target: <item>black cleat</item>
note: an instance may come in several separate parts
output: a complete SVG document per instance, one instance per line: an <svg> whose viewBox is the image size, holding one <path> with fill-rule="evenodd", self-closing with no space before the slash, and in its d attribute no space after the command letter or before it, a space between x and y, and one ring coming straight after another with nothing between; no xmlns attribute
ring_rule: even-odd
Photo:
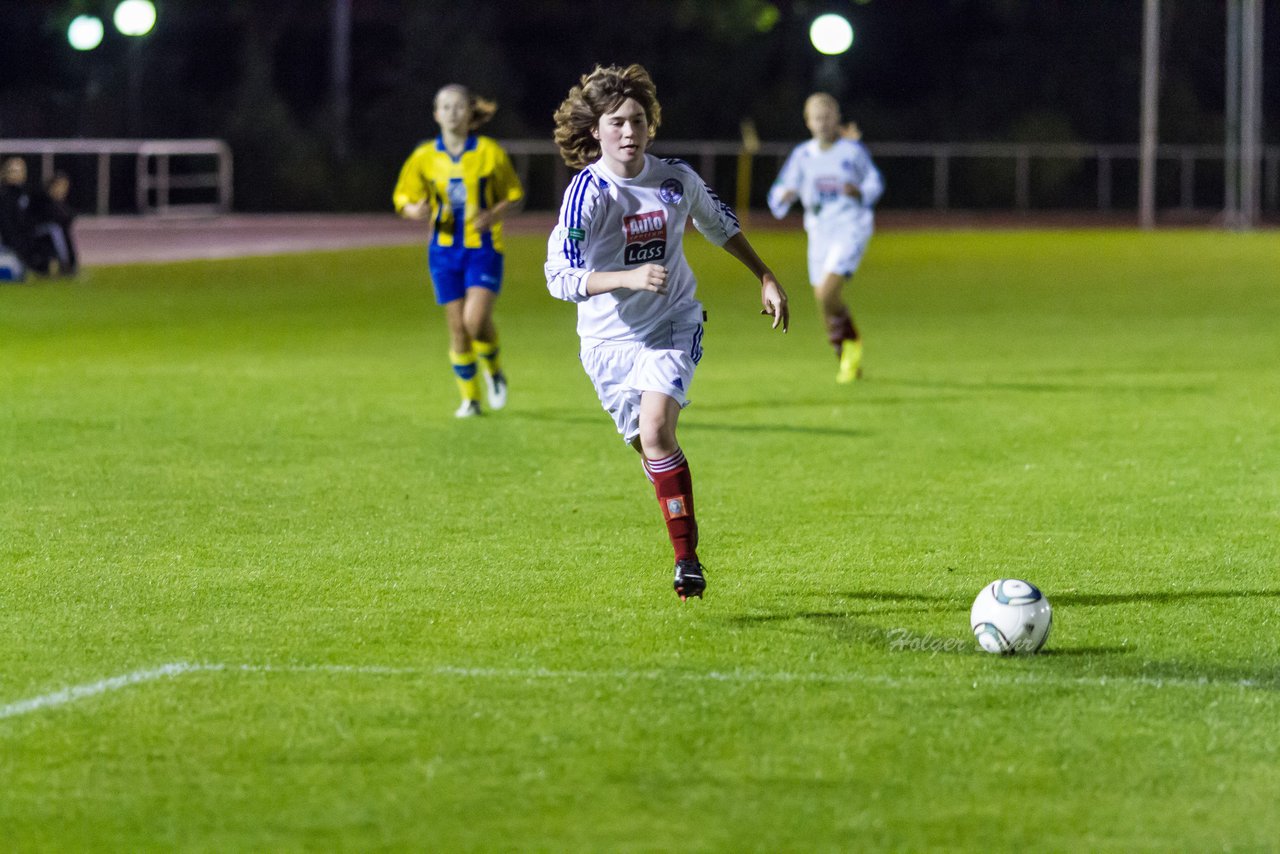
<svg viewBox="0 0 1280 854"><path fill-rule="evenodd" d="M678 560L675 566L674 583L674 589L683 602L691 597L701 598L706 586L703 567L699 561L695 559Z"/></svg>

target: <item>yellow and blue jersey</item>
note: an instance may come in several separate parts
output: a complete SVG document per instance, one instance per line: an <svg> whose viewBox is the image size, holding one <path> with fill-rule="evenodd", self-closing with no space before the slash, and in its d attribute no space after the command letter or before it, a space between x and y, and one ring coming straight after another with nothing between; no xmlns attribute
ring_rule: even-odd
<svg viewBox="0 0 1280 854"><path fill-rule="evenodd" d="M393 194L393 202L397 213L409 204L428 200L434 226L433 243L440 247L491 248L500 253L503 249L501 220L484 232L477 231L471 223L477 213L490 208L503 201L517 202L523 198L523 189L507 154L496 141L488 137L472 134L467 137L462 153L456 157L447 150L442 137L420 145L410 156L403 166Z"/></svg>

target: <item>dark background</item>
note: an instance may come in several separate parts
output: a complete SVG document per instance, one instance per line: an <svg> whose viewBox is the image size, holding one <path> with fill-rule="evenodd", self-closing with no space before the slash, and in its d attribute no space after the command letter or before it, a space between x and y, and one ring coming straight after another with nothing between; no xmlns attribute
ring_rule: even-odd
<svg viewBox="0 0 1280 854"><path fill-rule="evenodd" d="M243 210L384 209L398 167L417 142L434 134L430 100L439 86L456 80L499 102L500 110L485 132L500 138L550 138L552 113L572 83L596 63L644 63L654 75L663 107L662 137L669 139L737 139L742 119L754 120L764 141L803 139L800 104L815 87L833 91L870 140L1134 143L1138 137L1142 0L629 0L538 0L534 2L403 0L353 0L350 120L341 128L335 123L330 78L330 0L156 0L159 18L154 32L133 44L109 23L115 0L0 0L0 137L215 137L229 141L236 157L236 206ZM1161 142L1219 144L1223 141L1225 5L1221 0L1163 0ZM1280 3L1272 0L1265 25L1264 141L1274 140L1280 112ZM826 10L845 13L857 30L853 50L838 59L821 58L807 42L810 20ZM70 49L64 33L72 17L96 13L107 25L103 45L86 54ZM141 109L128 110L130 62L136 62Z"/></svg>

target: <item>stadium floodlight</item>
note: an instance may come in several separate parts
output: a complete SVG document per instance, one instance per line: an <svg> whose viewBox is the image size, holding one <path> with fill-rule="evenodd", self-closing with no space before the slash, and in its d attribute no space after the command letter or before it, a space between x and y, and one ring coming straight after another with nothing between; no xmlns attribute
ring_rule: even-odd
<svg viewBox="0 0 1280 854"><path fill-rule="evenodd" d="M95 16L87 15L80 15L72 20L67 31L67 37L70 44L77 51L91 51L101 44L104 34L104 26L102 20Z"/></svg>
<svg viewBox="0 0 1280 854"><path fill-rule="evenodd" d="M156 9L151 0L124 0L116 8L113 17L113 21L118 31L127 36L144 36L152 30L156 22Z"/></svg>
<svg viewBox="0 0 1280 854"><path fill-rule="evenodd" d="M842 54L849 50L854 40L854 30L849 21L839 14L829 13L818 16L812 23L809 34L812 45L820 53L832 56Z"/></svg>

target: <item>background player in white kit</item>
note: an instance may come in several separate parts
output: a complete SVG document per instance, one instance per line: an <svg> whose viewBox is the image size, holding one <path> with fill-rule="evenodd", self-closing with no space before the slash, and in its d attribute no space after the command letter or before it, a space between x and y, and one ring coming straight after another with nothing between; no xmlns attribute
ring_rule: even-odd
<svg viewBox="0 0 1280 854"><path fill-rule="evenodd" d="M558 224L549 239L546 278L552 296L577 303L582 364L623 438L642 454L644 468L655 489L676 557L674 588L682 600L703 594L706 579L696 551L698 538L690 471L676 437L677 422L701 354L703 309L695 294L696 282L682 250L683 231L689 216L702 234L737 258L761 282L762 311L786 332L789 321L786 293L741 232L736 216L684 161L660 159L645 153L661 120L655 86L643 66L598 67L573 88L556 113L555 139L568 166L582 169L566 190Z"/></svg>
<svg viewBox="0 0 1280 854"><path fill-rule="evenodd" d="M843 295L844 284L857 269L874 230L873 207L883 193L883 181L865 148L856 140L856 132L842 136L839 107L833 96L818 92L806 100L803 119L814 138L794 148L769 192L769 207L780 220L798 198L804 209L804 225L809 237L808 265L811 284L839 363L837 383L850 383L861 375L862 341Z"/></svg>

